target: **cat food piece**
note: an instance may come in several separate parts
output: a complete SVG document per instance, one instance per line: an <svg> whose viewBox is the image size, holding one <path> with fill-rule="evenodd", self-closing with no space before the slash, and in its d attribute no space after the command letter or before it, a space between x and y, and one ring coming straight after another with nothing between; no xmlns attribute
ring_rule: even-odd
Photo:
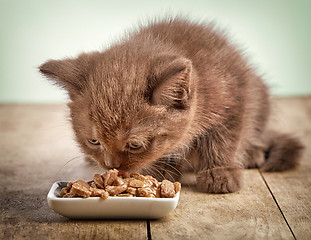
<svg viewBox="0 0 311 240"><path fill-rule="evenodd" d="M150 176L149 177L151 178L148 178L147 182L151 182L154 187L158 188L160 184L156 179Z"/></svg>
<svg viewBox="0 0 311 240"><path fill-rule="evenodd" d="M132 195L136 196L137 194L137 188L129 187L126 189L126 192L131 194Z"/></svg>
<svg viewBox="0 0 311 240"><path fill-rule="evenodd" d="M92 192L91 193L90 187L87 182L85 182L82 180L77 180L72 186L69 192L69 195L73 195L80 196L86 198L90 197Z"/></svg>
<svg viewBox="0 0 311 240"><path fill-rule="evenodd" d="M80 179L78 180L72 184L73 187L74 184L79 185L85 187L86 189L90 189L90 185L86 182Z"/></svg>
<svg viewBox="0 0 311 240"><path fill-rule="evenodd" d="M104 186L105 184L103 179L101 175L99 174L94 174L93 179L93 180L95 184L98 188L104 188Z"/></svg>
<svg viewBox="0 0 311 240"><path fill-rule="evenodd" d="M104 185L105 187L109 185L112 185L115 180L118 176L118 170L116 169L112 169L114 170L110 170L102 175L102 176L104 180Z"/></svg>
<svg viewBox="0 0 311 240"><path fill-rule="evenodd" d="M94 181L92 180L93 181L89 181L88 184L89 184L91 188L97 188L97 187Z"/></svg>
<svg viewBox="0 0 311 240"><path fill-rule="evenodd" d="M62 197L67 194L69 193L70 189L68 186L63 188L62 189L60 193L61 198Z"/></svg>
<svg viewBox="0 0 311 240"><path fill-rule="evenodd" d="M160 191L159 193L158 189L145 187L146 188L138 188L137 191L137 196L140 197L154 197L152 198L160 197Z"/></svg>
<svg viewBox="0 0 311 240"><path fill-rule="evenodd" d="M122 185L127 184L127 183L126 179L122 179L121 177L116 177L116 178L113 183L114 186L118 186Z"/></svg>
<svg viewBox="0 0 311 240"><path fill-rule="evenodd" d="M145 183L147 187L159 188L160 183L155 179L147 179L146 178Z"/></svg>
<svg viewBox="0 0 311 240"><path fill-rule="evenodd" d="M121 193L122 193L127 190L127 184L123 184L125 185L115 186L106 186L105 190L109 193L110 196L115 196Z"/></svg>
<svg viewBox="0 0 311 240"><path fill-rule="evenodd" d="M130 178L128 185L131 187L137 188L141 188L146 186L146 182L144 182L144 181L132 178L131 180Z"/></svg>
<svg viewBox="0 0 311 240"><path fill-rule="evenodd" d="M71 188L73 184L73 182L68 182L67 187Z"/></svg>
<svg viewBox="0 0 311 240"><path fill-rule="evenodd" d="M123 172L118 174L121 175L124 179L129 178L130 178L130 173L128 172Z"/></svg>
<svg viewBox="0 0 311 240"><path fill-rule="evenodd" d="M75 194L69 193L68 193L64 195L63 198L71 198L82 197Z"/></svg>
<svg viewBox="0 0 311 240"><path fill-rule="evenodd" d="M174 197L175 193L175 187L173 183L167 180L163 180L161 185L161 189L160 194L161 192L161 197L166 198L170 198Z"/></svg>
<svg viewBox="0 0 311 240"><path fill-rule="evenodd" d="M133 173L129 175L131 176L130 177L134 178L138 180L145 181L146 179L146 177L137 173Z"/></svg>
<svg viewBox="0 0 311 240"><path fill-rule="evenodd" d="M134 197L132 194L128 193L121 193L123 194L119 194L118 197Z"/></svg>
<svg viewBox="0 0 311 240"><path fill-rule="evenodd" d="M104 200L107 199L109 197L109 193L106 191L104 191L100 197L102 197L100 198Z"/></svg>
<svg viewBox="0 0 311 240"><path fill-rule="evenodd" d="M175 181L174 186L175 193L179 192L181 189L181 183L177 182L176 183Z"/></svg>
<svg viewBox="0 0 311 240"><path fill-rule="evenodd" d="M83 197L87 198L88 197L91 195L90 188L90 187L87 183L82 180L77 180L75 183L69 182L66 187L61 190L60 196L61 196L65 198L79 197Z"/></svg>
<svg viewBox="0 0 311 240"><path fill-rule="evenodd" d="M156 179L151 176L144 176L137 173L128 174L119 174L118 170L114 169L101 175L99 174L94 174L93 180L86 182L82 180L78 180L74 183L70 182L61 191L60 196L66 198L81 197L85 198L90 197L99 197L106 200L109 196L132 197L166 198L170 198L174 197L176 193L180 191L182 185L178 182L173 183L167 180L163 180L160 184Z"/></svg>
<svg viewBox="0 0 311 240"><path fill-rule="evenodd" d="M67 187L62 188L61 192L60 193L61 198L62 197L66 195L67 193L68 195L73 184L73 182L68 182Z"/></svg>
<svg viewBox="0 0 311 240"><path fill-rule="evenodd" d="M109 195L104 189L92 188L91 189L91 197L101 197L107 193L108 195L109 197Z"/></svg>

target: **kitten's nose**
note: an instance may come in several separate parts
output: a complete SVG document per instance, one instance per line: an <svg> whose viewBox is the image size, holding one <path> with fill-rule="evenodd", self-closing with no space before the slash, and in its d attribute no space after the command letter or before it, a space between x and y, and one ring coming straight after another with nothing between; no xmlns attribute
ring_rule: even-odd
<svg viewBox="0 0 311 240"><path fill-rule="evenodd" d="M113 162L111 163L110 163L108 167L111 168L116 168L116 169L120 168L121 164L121 161L120 163L118 162Z"/></svg>
<svg viewBox="0 0 311 240"><path fill-rule="evenodd" d="M114 161L110 160L109 162L106 158L105 163L105 165L109 168L111 169L116 168L116 169L120 168L121 164L121 160L120 162L118 161Z"/></svg>

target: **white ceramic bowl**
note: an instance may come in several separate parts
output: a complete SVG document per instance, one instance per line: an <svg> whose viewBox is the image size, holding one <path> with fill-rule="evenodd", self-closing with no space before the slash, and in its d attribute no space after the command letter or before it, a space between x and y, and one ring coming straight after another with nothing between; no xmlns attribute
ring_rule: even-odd
<svg viewBox="0 0 311 240"><path fill-rule="evenodd" d="M60 198L59 195L62 188L66 186L68 182L58 181L53 184L47 196L49 206L56 212L68 218L83 219L158 219L168 214L176 208L179 198L179 191L174 198L156 198L134 197L109 197L108 199L104 200L98 197L82 198Z"/></svg>

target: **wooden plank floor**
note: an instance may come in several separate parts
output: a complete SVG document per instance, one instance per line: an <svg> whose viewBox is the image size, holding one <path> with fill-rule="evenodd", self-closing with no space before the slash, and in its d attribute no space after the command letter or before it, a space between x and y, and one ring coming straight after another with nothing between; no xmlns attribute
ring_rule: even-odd
<svg viewBox="0 0 311 240"><path fill-rule="evenodd" d="M0 239L183 239L311 239L311 97L303 98L283 98L275 100L277 114L275 118L278 122L278 127L295 133L302 138L306 146L300 167L296 170L280 173L262 173L257 170L244 170L244 186L241 191L231 194L218 195L198 193L183 184L179 205L173 213L159 220L100 220L84 221L70 220L55 213L49 208L46 199L46 195L52 183L58 180L71 180L81 177L85 179L91 178L94 172L100 172L100 169L88 166L74 141L71 129L67 119L67 113L65 105L0 105Z"/></svg>
<svg viewBox="0 0 311 240"><path fill-rule="evenodd" d="M275 109L278 109L279 114L276 117L274 124L278 126L278 128L289 130L294 133L302 139L306 147L301 164L298 170L294 171L288 171L280 174L270 173L262 173L278 205L295 236L298 239L311 239L311 98L291 98L289 99L279 99L275 103Z"/></svg>

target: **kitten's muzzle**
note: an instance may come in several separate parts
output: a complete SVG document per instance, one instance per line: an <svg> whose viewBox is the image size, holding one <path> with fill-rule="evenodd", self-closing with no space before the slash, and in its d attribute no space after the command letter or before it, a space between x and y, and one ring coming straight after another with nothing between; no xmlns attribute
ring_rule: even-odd
<svg viewBox="0 0 311 240"><path fill-rule="evenodd" d="M121 163L115 162L106 162L105 160L105 163L106 167L110 169L115 169L113 168L117 169L121 167Z"/></svg>
<svg viewBox="0 0 311 240"><path fill-rule="evenodd" d="M104 161L105 165L108 169L118 169L120 168L122 163L121 161L113 160L112 158L108 157L106 157Z"/></svg>

